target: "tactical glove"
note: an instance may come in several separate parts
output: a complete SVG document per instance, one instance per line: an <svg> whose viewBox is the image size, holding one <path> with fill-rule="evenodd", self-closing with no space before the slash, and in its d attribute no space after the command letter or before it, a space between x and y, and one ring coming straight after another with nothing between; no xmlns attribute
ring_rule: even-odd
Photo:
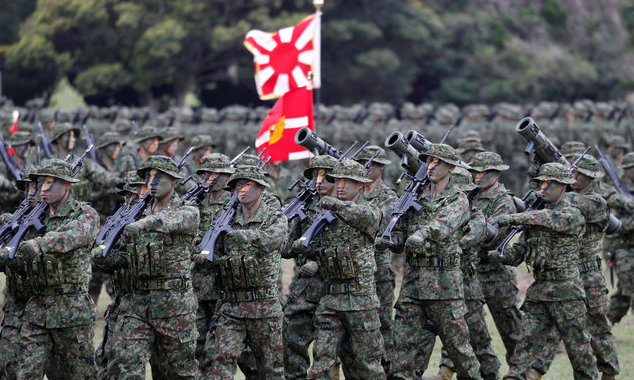
<svg viewBox="0 0 634 380"><path fill-rule="evenodd" d="M158 220L158 218L154 216L149 216L140 220L129 224L124 227L124 234L131 236L137 235L143 231L148 229L152 227Z"/></svg>
<svg viewBox="0 0 634 380"><path fill-rule="evenodd" d="M503 226L512 225L516 224L515 220L512 215L506 214L507 215L502 215L497 219L497 223L499 226Z"/></svg>
<svg viewBox="0 0 634 380"><path fill-rule="evenodd" d="M396 244L394 241L391 242L387 240L380 236L379 236L375 238L375 242L374 242L376 250L382 251L394 248Z"/></svg>
<svg viewBox="0 0 634 380"><path fill-rule="evenodd" d="M423 230L419 230L415 232L415 233L408 237L405 243L405 252L420 252L424 248L424 244L426 239L426 234Z"/></svg>
<svg viewBox="0 0 634 380"><path fill-rule="evenodd" d="M345 207L345 202L335 198L327 196L326 196L321 199L321 206L323 209L335 211Z"/></svg>
<svg viewBox="0 0 634 380"><path fill-rule="evenodd" d="M503 255L499 255L501 254L496 250L492 250L487 252L487 256L489 261L493 263L501 263L507 265L511 264L510 263L507 256Z"/></svg>
<svg viewBox="0 0 634 380"><path fill-rule="evenodd" d="M299 270L300 274L300 276L305 277L313 277L317 272L319 268L318 263L314 261L308 261L308 262L301 266Z"/></svg>
<svg viewBox="0 0 634 380"><path fill-rule="evenodd" d="M31 239L24 242L19 246L18 251L16 256L19 255L26 261L29 262L33 261L39 258L42 252L39 245L35 239Z"/></svg>

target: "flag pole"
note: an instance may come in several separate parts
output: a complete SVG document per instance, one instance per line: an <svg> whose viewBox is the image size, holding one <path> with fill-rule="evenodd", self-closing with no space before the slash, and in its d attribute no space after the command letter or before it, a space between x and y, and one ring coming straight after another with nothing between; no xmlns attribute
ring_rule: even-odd
<svg viewBox="0 0 634 380"><path fill-rule="evenodd" d="M315 72L311 73L311 81L313 84L314 110L314 125L315 133L318 133L319 129L320 117L319 111L320 105L320 93L321 77L320 73L321 57L321 9L324 3L324 0L312 0L316 11L316 16L318 19L317 30L315 40L315 50L319 53L315 62L313 69L318 74L316 79Z"/></svg>

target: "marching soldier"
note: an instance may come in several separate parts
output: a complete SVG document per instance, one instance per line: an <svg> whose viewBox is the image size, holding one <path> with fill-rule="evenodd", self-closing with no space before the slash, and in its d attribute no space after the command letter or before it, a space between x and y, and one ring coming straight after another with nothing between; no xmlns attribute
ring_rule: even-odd
<svg viewBox="0 0 634 380"><path fill-rule="evenodd" d="M590 334L588 330L587 312L584 288L578 271L581 240L578 238L585 233L585 220L582 213L566 196L566 186L575 183L568 168L558 163L546 163L539 168L539 176L534 179L541 182L541 195L546 205L545 209L500 216L497 220L499 226L520 225L526 229L519 242L511 247L501 256L495 251L489 251L489 260L502 262L507 265L518 265L524 260L531 266L535 281L528 289L522 309L524 313L522 323L523 338L519 340L510 363L509 371L505 378L512 379L523 379L542 347L550 329L557 329L562 338L572 366L575 379L596 379L598 375L596 361L592 351Z"/></svg>
<svg viewBox="0 0 634 380"><path fill-rule="evenodd" d="M418 201L422 208L419 213L407 213L401 220L401 228L406 228L406 236L395 230L393 243L383 240L383 244L390 244L394 250L404 246L409 266L404 277L400 295L395 307L396 313L394 333L395 347L395 356L390 369L390 379L415 379L416 365L415 359L424 325L429 321L437 328L438 335L452 360L459 378L480 379L479 364L469 343L469 332L464 318L466 311L463 286L463 278L460 265L459 229L466 223L469 216L469 202L462 189L450 183L451 171L460 164L455 149L446 144L433 144L426 153L428 165L427 173L430 183L423 191Z"/></svg>
<svg viewBox="0 0 634 380"><path fill-rule="evenodd" d="M212 150L215 149L216 145L213 141L212 137L208 135L196 135L192 140L191 145L194 149L191 154L191 158L190 163L192 170L197 171L201 166L203 158L212 153Z"/></svg>
<svg viewBox="0 0 634 380"><path fill-rule="evenodd" d="M50 208L44 220L46 234L28 233L20 245L15 258L7 264L6 257L2 258L5 264L25 273L23 280L29 284L28 296L19 333L22 341L22 354L17 370L17 378L43 378L45 369L53 366L68 379L94 378L96 375L92 344L95 306L87 291L91 272L89 249L99 229L99 217L96 211L89 206L74 199L71 194L71 185L79 181L72 176L70 164L57 159L52 159L44 161L30 179L38 184L40 197ZM48 362L55 357L55 363Z"/></svg>
<svg viewBox="0 0 634 380"><path fill-rule="evenodd" d="M213 366L203 375L210 379L233 379L238 359L247 341L257 361L258 377L269 379L283 379L282 310L279 285L281 262L280 250L287 238L288 228L286 217L282 214L278 202L269 202L262 198L265 189L270 186L265 179L263 170L255 166L240 166L228 181L228 187L237 193L239 203L232 226L233 230L224 237L224 241L218 244L220 248L214 263L217 267L219 278L218 286L223 290L221 305L218 314L215 338L207 340L205 350L209 350L213 356Z"/></svg>
<svg viewBox="0 0 634 380"><path fill-rule="evenodd" d="M177 166L171 158L163 156L151 156L138 170L139 177L145 178L147 189L153 198L140 220L127 225L124 230L125 258L132 291L122 295L119 306L119 313L113 331L115 338L119 343L111 358L111 365L120 371L120 376L105 377L123 379L130 378L141 379L145 377L145 367L153 353L163 365L166 377L174 379L195 379L201 376L195 356L197 333L195 314L197 301L193 292L191 274L193 246L199 223L199 213L196 207L183 203L175 192L175 184L180 178Z"/></svg>

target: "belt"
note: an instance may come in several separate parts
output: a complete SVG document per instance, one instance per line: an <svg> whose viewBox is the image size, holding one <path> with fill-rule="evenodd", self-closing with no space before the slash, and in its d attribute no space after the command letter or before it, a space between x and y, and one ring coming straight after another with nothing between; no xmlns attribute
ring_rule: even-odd
<svg viewBox="0 0 634 380"><path fill-rule="evenodd" d="M84 284L60 284L62 285L40 288L35 288L33 292L34 296L51 296L55 295L76 294L88 294L88 285Z"/></svg>
<svg viewBox="0 0 634 380"><path fill-rule="evenodd" d="M270 299L278 297L277 291L271 287L262 287L249 290L227 290L223 292L223 300L233 302L244 302L261 300Z"/></svg>
<svg viewBox="0 0 634 380"><path fill-rule="evenodd" d="M448 269L459 269L460 261L458 258L429 257L415 257L407 256L407 262L410 266L415 267L445 268Z"/></svg>
<svg viewBox="0 0 634 380"><path fill-rule="evenodd" d="M367 294L373 292L372 285L374 284L374 280L370 281L366 281L362 278L352 280L343 282L338 282L329 284L328 289L329 294L345 294L349 293L358 294Z"/></svg>
<svg viewBox="0 0 634 380"><path fill-rule="evenodd" d="M585 273L591 271L601 270L601 258L597 256L594 257L584 262L582 262L578 265L579 273Z"/></svg>
<svg viewBox="0 0 634 380"><path fill-rule="evenodd" d="M165 290L186 290L192 288L192 282L190 278L169 278L147 279L142 279L134 278L131 282L131 289L135 291L142 291Z"/></svg>
<svg viewBox="0 0 634 380"><path fill-rule="evenodd" d="M535 269L533 275L536 280L544 280L548 281L552 280L554 281L571 279L579 276L578 268L574 267L575 268L564 268L542 269L539 270Z"/></svg>

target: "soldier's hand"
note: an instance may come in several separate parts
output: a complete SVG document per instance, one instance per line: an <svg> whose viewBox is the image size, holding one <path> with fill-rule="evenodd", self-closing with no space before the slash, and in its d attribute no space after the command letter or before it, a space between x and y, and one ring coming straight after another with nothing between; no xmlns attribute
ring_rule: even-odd
<svg viewBox="0 0 634 380"><path fill-rule="evenodd" d="M3 213L5 214L0 215L0 224L4 224L6 222L11 218L11 214L7 213Z"/></svg>
<svg viewBox="0 0 634 380"><path fill-rule="evenodd" d="M26 261L31 261L35 260L39 258L41 254L41 250L39 245L36 240L32 239L24 242L19 246L18 251L16 256L19 255Z"/></svg>
<svg viewBox="0 0 634 380"><path fill-rule="evenodd" d="M343 207L346 204L342 201L328 196L326 196L321 199L321 206L323 209L330 210L337 210Z"/></svg>
<svg viewBox="0 0 634 380"><path fill-rule="evenodd" d="M314 261L309 261L302 265L299 270L300 274L300 276L305 277L313 277L317 272L319 268L318 263Z"/></svg>
<svg viewBox="0 0 634 380"><path fill-rule="evenodd" d="M379 236L375 238L375 243L374 241L375 247L376 249L382 251L391 248L393 248L395 245L394 241L389 241L380 236Z"/></svg>
<svg viewBox="0 0 634 380"><path fill-rule="evenodd" d="M424 244L426 239L426 234L421 230L419 230L414 233L408 237L405 243L405 252L419 252L424 248Z"/></svg>
<svg viewBox="0 0 634 380"><path fill-rule="evenodd" d="M129 224L124 227L124 234L130 236L138 235L141 232L146 229L146 224L144 220L140 220Z"/></svg>
<svg viewBox="0 0 634 380"><path fill-rule="evenodd" d="M502 215L497 219L497 223L499 226L503 226L512 225L515 223L514 219L511 215L507 214L506 215Z"/></svg>
<svg viewBox="0 0 634 380"><path fill-rule="evenodd" d="M250 239L249 238L248 232L243 230L233 230L227 234L227 239L228 239L232 242L238 244L244 244L248 243Z"/></svg>
<svg viewBox="0 0 634 380"><path fill-rule="evenodd" d="M494 263L498 263L507 264L507 261L506 256L502 255L496 250L491 250L487 252L487 257L490 262Z"/></svg>
<svg viewBox="0 0 634 380"><path fill-rule="evenodd" d="M291 250L294 252L300 253L304 253L308 251L309 250L300 243L302 243L301 239L298 239L294 241L291 246Z"/></svg>
<svg viewBox="0 0 634 380"><path fill-rule="evenodd" d="M192 256L192 261L193 261L195 265L201 265L207 263L208 261L206 257L206 255L200 254L196 254Z"/></svg>

